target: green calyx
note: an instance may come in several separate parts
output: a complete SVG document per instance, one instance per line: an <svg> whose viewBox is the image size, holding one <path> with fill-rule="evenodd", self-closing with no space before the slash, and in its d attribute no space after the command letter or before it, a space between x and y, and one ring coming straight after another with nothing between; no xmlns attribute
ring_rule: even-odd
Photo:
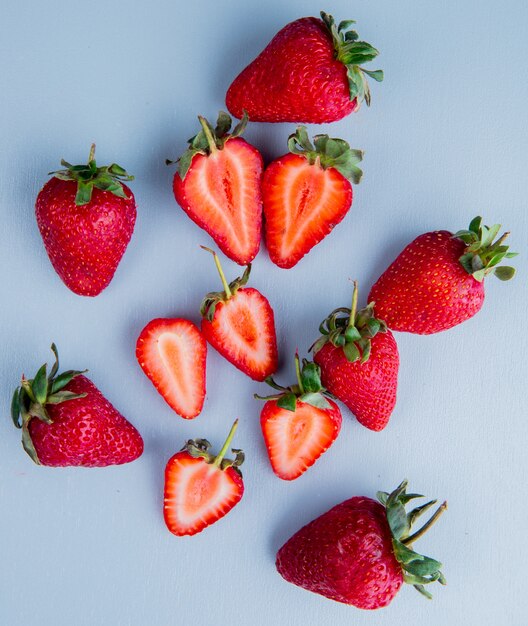
<svg viewBox="0 0 528 626"><path fill-rule="evenodd" d="M213 255L215 264L217 268L223 287L223 291L215 292L211 292L207 294L202 301L200 308L201 315L211 322L213 320L217 304L220 302L227 302L239 289L247 284L251 270L251 263L246 267L241 277L238 277L228 284L221 266L220 261L216 252L209 248L204 246L199 246L203 249L209 252Z"/></svg>
<svg viewBox="0 0 528 626"><path fill-rule="evenodd" d="M103 191L107 191L118 197L128 199L121 182L134 180L134 176L129 175L122 167L114 163L109 166L97 167L95 159L95 144L92 144L89 155L88 163L85 165L71 165L62 158L61 163L66 169L48 173L61 180L72 181L77 181L77 191L75 199L75 205L80 206L88 204L91 200L93 188L95 187Z"/></svg>
<svg viewBox="0 0 528 626"><path fill-rule="evenodd" d="M265 397L254 393L254 399L269 401L267 400L272 400L276 401L278 406L289 411L295 412L298 400L304 403L320 409L328 409L332 407L325 396L333 398L335 397L321 385L321 372L320 368L317 364L304 359L301 366L298 353L295 353L295 367L297 378L297 384L286 387L277 384L271 376L266 378L265 382L280 393Z"/></svg>
<svg viewBox="0 0 528 626"><path fill-rule="evenodd" d="M55 361L48 375L47 370L47 364L42 365L33 379L26 379L23 375L20 386L16 388L12 398L11 409L11 416L14 424L17 428L22 430L22 444L26 452L36 464L40 463L29 432L29 423L31 419L36 418L47 424L53 423L46 409L48 404L57 404L86 396L86 394L78 394L65 390L64 387L76 376L83 374L87 370L81 371L68 370L58 375L59 363L57 347L52 343L51 349L55 357Z"/></svg>
<svg viewBox="0 0 528 626"><path fill-rule="evenodd" d="M453 237L460 239L467 245L464 253L459 260L464 269L481 283L488 274L493 274L502 281L509 281L515 275L515 268L508 266L497 266L506 258L513 258L519 254L514 252L509 252L509 247L502 242L509 236L509 232L504 233L494 242L501 228L500 223L489 227L482 224L482 217L478 216L471 221L468 230L461 230L455 233Z"/></svg>
<svg viewBox="0 0 528 626"><path fill-rule="evenodd" d="M349 362L359 361L363 363L369 359L371 350L371 340L380 332L387 332L387 326L385 322L376 318L374 314L374 302L369 303L365 308L357 311L358 286L355 280L354 285L351 309L343 307L334 310L320 325L319 330L321 337L311 346L310 350L316 353L328 342L337 347L342 348L346 357Z"/></svg>
<svg viewBox="0 0 528 626"><path fill-rule="evenodd" d="M446 581L441 571L442 564L436 560L415 552L412 548L412 544L424 534L437 520L447 508L447 502L442 503L431 517L419 530L412 532L412 527L417 518L435 504L435 499L413 509L407 513L404 506L413 499L425 497L418 494L406 494L407 484L406 479L392 493L378 492L377 497L386 510L387 519L392 535L392 543L395 556L402 568L405 582L413 585L421 594L431 600L432 595L425 589L424 585L435 582L445 585Z"/></svg>
<svg viewBox="0 0 528 626"><path fill-rule="evenodd" d="M348 29L356 22L352 20L346 20L336 24L333 17L325 12L321 12L321 18L331 34L335 51L335 58L346 66L351 100L356 99L359 104L364 100L369 107L371 99L367 76L378 82L383 80L384 75L382 70L367 70L361 65L373 60L380 53L374 47L364 41L360 41L357 31Z"/></svg>
<svg viewBox="0 0 528 626"><path fill-rule="evenodd" d="M212 127L208 120L201 116L197 116L201 126L201 129L195 136L188 140L189 146L182 156L178 159L178 173L183 181L191 165L193 157L197 154L209 155L223 149L224 145L228 140L242 135L247 125L249 119L247 114L244 110L242 118L237 124L231 133L232 118L225 111L220 111L217 119L216 128ZM166 165L173 164L172 160L166 160Z"/></svg>
<svg viewBox="0 0 528 626"><path fill-rule="evenodd" d="M226 459L225 457L238 426L238 418L233 424L227 438L220 451L217 455L213 455L209 451L212 446L210 442L206 439L188 440L181 450L186 452L195 458L203 458L206 463L214 465L223 471L232 466L241 476L240 466L243 464L245 457L244 452L239 449L230 449L235 455L235 459Z"/></svg>
<svg viewBox="0 0 528 626"><path fill-rule="evenodd" d="M353 183L358 184L364 172L356 165L364 159L362 150L351 149L346 141L336 138L331 138L327 135L317 135L313 137L313 145L310 140L305 126L299 126L295 132L288 137L288 148L291 153L305 157L311 165L317 164L324 169L333 168L337 170L347 179L351 179Z"/></svg>

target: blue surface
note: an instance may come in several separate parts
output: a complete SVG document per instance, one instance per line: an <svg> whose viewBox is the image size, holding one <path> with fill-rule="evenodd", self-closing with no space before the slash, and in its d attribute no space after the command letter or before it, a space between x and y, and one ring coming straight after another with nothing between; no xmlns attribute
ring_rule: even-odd
<svg viewBox="0 0 528 626"><path fill-rule="evenodd" d="M526 169L528 78L526 31L528 6L523 0L419 2L302 2L153 2L36 3L23 0L3 3L0 9L0 126L1 130L0 175L2 314L0 350L1 398L4 416L0 426L0 625L5 626L126 626L231 623L260 625L447 624L518 626L526 623L526 414L526 322ZM315 337L318 323L333 307L349 303L351 277L359 279L363 293L404 244L426 229L465 227L477 212L511 230L511 246L524 254L514 261L520 274L508 285L489 279L485 306L476 318L444 334L428 337L398 335L401 358L399 401L389 427L379 435L365 430L347 413L337 444L308 473L290 485L275 478L269 467L258 425L259 407L251 394L264 391L209 350L206 409L194 422L184 422L166 406L134 361L134 344L139 331L151 317L178 315L197 321L200 297L218 284L211 258L197 246L211 242L174 203L166 157L177 158L196 129L198 112L214 119L230 81L286 22L304 15L316 15L322 7L340 19L356 18L361 36L379 48L385 83L373 86L373 105L334 125L318 128L365 150L364 176L348 218L296 268L284 272L271 264L264 250L255 261L252 283L268 296L276 312L284 383L293 377L291 357L296 346L305 350ZM448 584L428 603L411 589L403 589L388 609L369 614L317 597L284 582L273 568L276 549L301 525L347 497L391 488L408 476L413 490L449 501L450 511L419 547L444 562ZM61 157L83 163L92 140L97 142L100 163L116 160L134 174L138 213L136 232L111 286L97 299L83 299L69 292L55 275L45 253L34 218L34 198ZM51 340L58 342L64 368L89 368L92 380L144 434L145 456L131 465L101 470L36 468L20 448L19 434L8 421L9 398L21 372L31 373L48 357ZM191 436L204 436L219 444L237 415L241 421L236 443L246 450L244 499L223 521L192 539L179 539L166 532L161 513L163 469L167 459ZM250 125L246 136L270 158L283 154L292 125ZM226 262L227 273L234 277L239 268Z"/></svg>

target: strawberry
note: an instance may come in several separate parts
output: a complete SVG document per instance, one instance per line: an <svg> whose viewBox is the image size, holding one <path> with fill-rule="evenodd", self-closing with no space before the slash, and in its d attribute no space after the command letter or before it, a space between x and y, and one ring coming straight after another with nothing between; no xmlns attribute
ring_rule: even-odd
<svg viewBox="0 0 528 626"><path fill-rule="evenodd" d="M206 364L207 344L201 332L193 323L185 319L154 319L145 326L138 338L136 346L136 357L142 369L171 408L178 414L187 419L195 418L202 410L206 392Z"/></svg>
<svg viewBox="0 0 528 626"><path fill-rule="evenodd" d="M248 121L246 115L230 134L231 118L226 113L220 112L215 130L204 117L198 116L202 130L189 141L189 147L178 162L178 170L174 176L173 187L175 199L191 219L211 236L224 254L237 263L243 265L252 261L257 254L260 246L262 214L261 185L263 161L259 151L240 137Z"/></svg>
<svg viewBox="0 0 528 626"><path fill-rule="evenodd" d="M115 163L109 166L97 167L95 159L95 145L91 145L88 165L73 166L64 160L60 163L67 169L50 173L54 176L47 182L39 193L36 202L36 219L50 260L55 270L68 288L78 295L96 296L108 286L127 247L133 233L136 217L136 205L132 191L121 182L133 180L124 169Z"/></svg>
<svg viewBox="0 0 528 626"><path fill-rule="evenodd" d="M357 313L357 282L354 282L353 300L351 309L341 308L334 310L320 326L321 337L312 346L314 353L314 360L321 368L322 384L351 410L362 425L374 431L380 431L386 427L396 402L399 357L396 341L384 322L374 317L373 302Z"/></svg>
<svg viewBox="0 0 528 626"><path fill-rule="evenodd" d="M443 503L428 521L418 530L411 534L411 528L416 519L437 501L430 501L406 513L405 506L411 499L423 497L417 494L406 494L407 480L390 494L381 491L377 495L379 502L367 497L354 497L339 504L305 526L286 542L278 552L276 562L277 570L285 580L305 589L339 602L370 610L388 606L404 582L411 584L428 599L432 597L423 585L435 582L446 584L439 561L416 553L411 545L430 528L447 507L447 502Z"/></svg>
<svg viewBox="0 0 528 626"><path fill-rule="evenodd" d="M362 173L357 164L362 158L362 151L351 149L345 140L331 138L327 135L314 136L314 146L310 141L305 127L301 126L288 139L290 153L272 162L265 171L263 179L263 196L266 236L266 243L271 260L281 268L291 268L332 230L345 216L351 207L353 196L352 186L348 179L352 179L355 184L359 183Z"/></svg>
<svg viewBox="0 0 528 626"><path fill-rule="evenodd" d="M243 478L239 468L244 460L244 453L240 450L231 450L236 455L234 460L224 458L233 438L238 424L236 419L220 452L215 456L209 452L211 445L206 439L189 440L183 448L168 461L165 471L164 510L164 519L169 531L178 536L195 535L224 516L241 500L244 490Z"/></svg>
<svg viewBox="0 0 528 626"><path fill-rule="evenodd" d="M334 442L340 431L342 419L340 409L333 400L325 397L326 391L321 383L319 366L304 359L301 371L298 354L295 354L295 363L298 384L285 388L279 385L270 377L266 382L281 393L264 398L255 394L256 399L267 400L261 412L261 426L269 457L274 473L283 480L294 480L306 471Z"/></svg>
<svg viewBox="0 0 528 626"><path fill-rule="evenodd" d="M504 282L511 279L515 272L514 268L497 265L505 258L515 257L517 253L510 252L503 243L509 232L494 241L502 225L496 224L491 227L483 226L481 217L476 217L471 222L468 230L461 230L454 234L447 231L436 231L422 234L407 246L376 282L370 291L369 300L375 302L376 314L382 317L391 329L419 334L431 334L452 328L475 315L484 304L484 278L491 273Z"/></svg>
<svg viewBox="0 0 528 626"><path fill-rule="evenodd" d="M22 378L21 385L14 392L11 408L12 419L16 427L22 429L22 445L35 464L57 467L72 466L97 467L128 463L138 458L143 452L143 441L139 433L106 399L92 382L79 371L69 370L58 375L59 361L56 345L52 344L51 348L55 356L55 361L48 376L46 363L41 367L33 379Z"/></svg>
<svg viewBox="0 0 528 626"><path fill-rule="evenodd" d="M247 266L242 276L228 284L216 253L208 248L201 247L212 253L223 285L224 291L208 293L202 302L200 311L202 316L201 329L208 342L227 360L254 380L261 381L275 372L278 366L277 344L273 311L267 299L256 289L246 287L250 275L251 265Z"/></svg>
<svg viewBox="0 0 528 626"><path fill-rule="evenodd" d="M383 80L382 70L369 71L360 66L378 56L378 51L369 44L358 40L357 31L347 29L356 22L348 20L336 25L332 16L321 11L321 19L306 17L287 24L272 40L258 57L238 75L227 91L226 102L229 111L236 117L240 118L245 110L252 121L318 123L334 122L357 110L363 100L370 105L370 92L366 75L379 82Z"/></svg>

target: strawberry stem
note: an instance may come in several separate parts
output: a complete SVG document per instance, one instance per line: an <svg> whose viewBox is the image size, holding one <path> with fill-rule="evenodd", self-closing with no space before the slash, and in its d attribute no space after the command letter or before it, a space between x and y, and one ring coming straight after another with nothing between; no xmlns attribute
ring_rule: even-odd
<svg viewBox="0 0 528 626"><path fill-rule="evenodd" d="M215 251L205 246L199 246L204 250L209 252L213 255L214 261L218 271L227 299L231 298L232 293L226 279L218 256Z"/></svg>
<svg viewBox="0 0 528 626"><path fill-rule="evenodd" d="M303 393L304 395L304 387L302 382L301 373L300 363L298 351L296 351L295 356L295 367L298 384L301 396Z"/></svg>
<svg viewBox="0 0 528 626"><path fill-rule="evenodd" d="M88 160L88 164L89 163L94 160L95 156L95 151L96 147L95 143L92 143L90 149Z"/></svg>
<svg viewBox="0 0 528 626"><path fill-rule="evenodd" d="M209 147L210 153L213 154L217 152L218 150L216 143L208 123L206 119L202 116L198 116L198 119L201 125Z"/></svg>
<svg viewBox="0 0 528 626"><path fill-rule="evenodd" d="M425 534L436 522L439 518L447 509L447 501L444 501L427 522L417 531L408 537L400 541L404 544L407 545L411 544Z"/></svg>
<svg viewBox="0 0 528 626"><path fill-rule="evenodd" d="M228 450L230 445L238 426L238 419L236 419L231 428L226 440L217 456L216 457L213 466L220 467L223 459Z"/></svg>
<svg viewBox="0 0 528 626"><path fill-rule="evenodd" d="M355 321L357 308L358 294L358 281L354 279L353 283L353 287L352 302L349 320L347 328L355 327Z"/></svg>

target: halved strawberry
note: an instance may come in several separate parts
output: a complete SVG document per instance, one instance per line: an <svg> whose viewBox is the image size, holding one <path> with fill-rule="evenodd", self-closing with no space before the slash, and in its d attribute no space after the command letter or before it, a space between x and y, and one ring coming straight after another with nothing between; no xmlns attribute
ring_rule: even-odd
<svg viewBox="0 0 528 626"><path fill-rule="evenodd" d="M228 284L226 280L216 252L202 246L206 250L212 253L224 288L223 292L212 292L206 295L201 306L202 321L201 328L206 339L216 350L236 367L255 380L262 381L275 372L278 366L277 344L273 311L267 299L257 289L245 287L250 275L251 265L247 266L242 276Z"/></svg>
<svg viewBox="0 0 528 626"><path fill-rule="evenodd" d="M136 357L142 369L166 401L178 414L187 419L195 418L202 411L206 390L206 362L207 344L199 329L187 319L153 319L142 331L137 341L136 350Z"/></svg>
<svg viewBox="0 0 528 626"><path fill-rule="evenodd" d="M189 141L190 147L178 161L178 170L174 177L173 186L176 201L196 224L208 232L225 255L239 264L248 264L257 254L260 246L262 215L261 184L263 161L259 151L240 137L248 121L245 115L230 135L231 117L221 111L214 131L207 120L199 116L202 130Z"/></svg>
<svg viewBox="0 0 528 626"><path fill-rule="evenodd" d="M263 191L266 243L271 260L281 268L291 268L341 221L351 207L353 196L352 186L348 179L358 184L363 172L356 166L362 159L362 151L350 149L348 142L323 135L314 136L314 145L310 142L305 126L301 126L288 139L290 153L272 162L265 171L263 179Z"/></svg>
<svg viewBox="0 0 528 626"><path fill-rule="evenodd" d="M239 423L236 419L225 442L217 457L208 452L211 445L207 440L201 439L188 441L182 450L176 454L168 461L165 472L164 509L164 518L169 531L177 536L192 535L198 533L228 513L241 500L244 490L242 477L239 467L244 462L244 453L240 450L232 450L236 455L234 460L224 458Z"/></svg>
<svg viewBox="0 0 528 626"><path fill-rule="evenodd" d="M278 385L270 377L267 382L281 393L265 398L255 395L259 399L268 399L261 412L261 426L273 471L276 475L285 480L294 480L306 471L332 444L339 434L342 421L340 409L334 401L325 396L326 391L321 384L319 366L304 359L301 372L298 353L295 357L297 384L286 388Z"/></svg>

